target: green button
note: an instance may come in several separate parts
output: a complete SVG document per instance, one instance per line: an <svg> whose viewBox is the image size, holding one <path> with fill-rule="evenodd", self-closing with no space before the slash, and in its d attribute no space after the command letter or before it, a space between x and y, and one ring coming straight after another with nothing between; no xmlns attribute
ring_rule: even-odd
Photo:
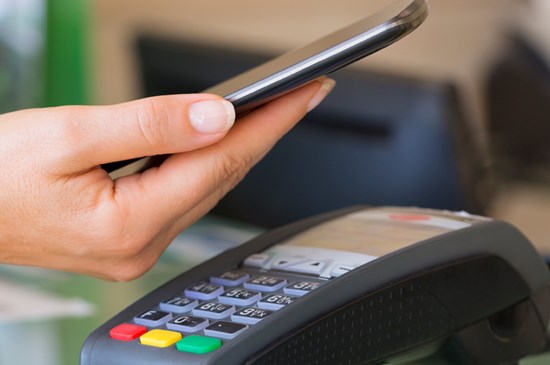
<svg viewBox="0 0 550 365"><path fill-rule="evenodd" d="M185 352L189 352L198 354L202 354L210 352L217 349L217 348L221 347L222 343L220 339L195 335L187 336L182 339L176 343L176 346L179 351Z"/></svg>

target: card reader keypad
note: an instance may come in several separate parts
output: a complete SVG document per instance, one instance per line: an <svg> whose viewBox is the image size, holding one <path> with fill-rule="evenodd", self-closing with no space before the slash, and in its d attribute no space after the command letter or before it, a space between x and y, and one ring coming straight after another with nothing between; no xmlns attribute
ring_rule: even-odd
<svg viewBox="0 0 550 365"><path fill-rule="evenodd" d="M241 270L233 270L214 275L207 280L195 283L159 302L157 307L136 315L129 323L123 323L111 330L111 339L127 342L139 339L141 345L157 347L171 347L183 352L204 353L217 349L226 341L230 341L243 333L266 318L273 316L276 312L298 300L303 296L322 285L322 280L296 280L295 275L265 273L252 268ZM280 262L281 268L285 262Z"/></svg>
<svg viewBox="0 0 550 365"><path fill-rule="evenodd" d="M159 304L160 309L164 311L178 313L183 313L188 312L194 308L198 305L198 300L190 299L186 297L176 296L164 301Z"/></svg>
<svg viewBox="0 0 550 365"><path fill-rule="evenodd" d="M207 282L198 282L185 290L185 295L190 298L201 300L208 300L213 299L220 295L224 290L223 286L209 283Z"/></svg>
<svg viewBox="0 0 550 365"><path fill-rule="evenodd" d="M279 277L263 275L254 277L250 280L244 283L244 287L248 289L261 291L266 292L273 292L286 286L288 283L286 279Z"/></svg>
<svg viewBox="0 0 550 365"><path fill-rule="evenodd" d="M192 333L197 332L205 328L209 325L209 321L205 318L190 316L184 315L186 316L179 316L167 323L167 329L183 332Z"/></svg>
<svg viewBox="0 0 550 365"><path fill-rule="evenodd" d="M279 310L295 301L298 298L286 295L276 294L272 294L265 297L258 302L258 307L264 309L272 310L274 311Z"/></svg>
<svg viewBox="0 0 550 365"><path fill-rule="evenodd" d="M151 327L157 327L162 325L172 319L172 313L156 310L150 310L135 317L134 320L135 324Z"/></svg>
<svg viewBox="0 0 550 365"><path fill-rule="evenodd" d="M236 310L235 306L214 302L206 302L195 308L192 312L194 316L199 316L211 319L222 319L227 317L234 313Z"/></svg>
<svg viewBox="0 0 550 365"><path fill-rule="evenodd" d="M227 287L231 287L235 286L240 285L250 279L250 275L248 273L239 271L229 271L216 276L212 276L209 280L213 283Z"/></svg>
<svg viewBox="0 0 550 365"><path fill-rule="evenodd" d="M273 311L263 309L255 308L242 308L235 313L231 316L231 320L238 323L249 324L256 324L269 315L273 313Z"/></svg>

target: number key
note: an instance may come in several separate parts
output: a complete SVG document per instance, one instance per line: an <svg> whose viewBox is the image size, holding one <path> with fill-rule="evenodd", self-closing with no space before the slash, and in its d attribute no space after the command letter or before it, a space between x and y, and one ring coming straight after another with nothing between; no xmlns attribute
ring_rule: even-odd
<svg viewBox="0 0 550 365"><path fill-rule="evenodd" d="M236 312L231 316L231 320L235 322L246 324L255 324L257 323L269 315L273 313L272 311L264 309L256 308L242 308Z"/></svg>
<svg viewBox="0 0 550 365"><path fill-rule="evenodd" d="M190 316L179 316L167 323L167 328L171 330L192 333L197 332L207 327L209 323L207 319L198 317Z"/></svg>
<svg viewBox="0 0 550 365"><path fill-rule="evenodd" d="M282 278L269 276L257 276L243 284L246 289L262 291L267 292L272 292L282 288L287 284L287 280Z"/></svg>
<svg viewBox="0 0 550 365"><path fill-rule="evenodd" d="M213 302L206 302L196 307L192 312L194 316L196 316L208 318L213 319L220 319L225 318L229 316L235 312L235 307L231 305Z"/></svg>
<svg viewBox="0 0 550 365"><path fill-rule="evenodd" d="M253 304L262 298L260 292L252 291L240 288L236 288L227 291L221 295L220 295L218 299L221 303L239 306L248 306Z"/></svg>
<svg viewBox="0 0 550 365"><path fill-rule="evenodd" d="M216 284L230 287L239 285L250 279L250 275L248 273L239 271L229 271L220 275L211 277L210 280L212 283Z"/></svg>
<svg viewBox="0 0 550 365"><path fill-rule="evenodd" d="M300 296L302 296L316 289L320 286L320 283L316 282L304 281L299 281L291 284L285 287L283 290L285 294Z"/></svg>
<svg viewBox="0 0 550 365"><path fill-rule="evenodd" d="M263 309L274 310L278 310L294 302L298 298L290 296L279 294L272 294L265 297L258 302L258 307Z"/></svg>
<svg viewBox="0 0 550 365"><path fill-rule="evenodd" d="M198 301L193 299L189 299L185 297L180 297L178 296L164 301L159 304L160 309L166 311L177 313L183 313L188 312L198 305Z"/></svg>
<svg viewBox="0 0 550 365"><path fill-rule="evenodd" d="M185 289L185 295L190 298L201 300L209 300L213 299L222 294L224 290L223 286L213 284L206 282L199 282Z"/></svg>

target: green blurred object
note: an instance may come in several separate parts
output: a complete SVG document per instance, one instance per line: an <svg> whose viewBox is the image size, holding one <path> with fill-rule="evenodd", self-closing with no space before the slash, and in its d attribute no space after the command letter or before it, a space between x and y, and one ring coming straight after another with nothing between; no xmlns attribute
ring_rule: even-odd
<svg viewBox="0 0 550 365"><path fill-rule="evenodd" d="M90 13L88 0L47 0L46 11L46 34L44 106L81 105L89 103L88 83L89 79L88 72L88 52L89 22L88 15ZM61 341L63 350L61 354L62 364L75 364L79 356L80 348L82 344L82 335L77 335L80 329L87 331L94 326L94 318L80 319L68 319L59 321L59 330L64 335ZM94 287L88 283L75 286Z"/></svg>
<svg viewBox="0 0 550 365"><path fill-rule="evenodd" d="M89 95L87 87L89 79L88 72L88 53L89 5L88 0L47 0L47 34L46 38L45 73L46 83L44 99L45 106L55 106L71 104L87 104Z"/></svg>

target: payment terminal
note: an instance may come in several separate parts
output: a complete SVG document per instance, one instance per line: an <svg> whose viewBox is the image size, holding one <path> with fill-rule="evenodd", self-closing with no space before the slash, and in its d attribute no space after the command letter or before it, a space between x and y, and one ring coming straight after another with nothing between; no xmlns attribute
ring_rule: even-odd
<svg viewBox="0 0 550 365"><path fill-rule="evenodd" d="M370 364L395 363L418 348L430 348L450 354L454 360L469 364L511 364L528 354L543 351L547 345L546 327L550 313L549 274L547 266L527 239L509 224L465 213L394 207L354 207L314 217L265 233L182 274L134 303L93 332L85 342L81 355L81 365L132 365L217 364L221 365L316 364Z"/></svg>

